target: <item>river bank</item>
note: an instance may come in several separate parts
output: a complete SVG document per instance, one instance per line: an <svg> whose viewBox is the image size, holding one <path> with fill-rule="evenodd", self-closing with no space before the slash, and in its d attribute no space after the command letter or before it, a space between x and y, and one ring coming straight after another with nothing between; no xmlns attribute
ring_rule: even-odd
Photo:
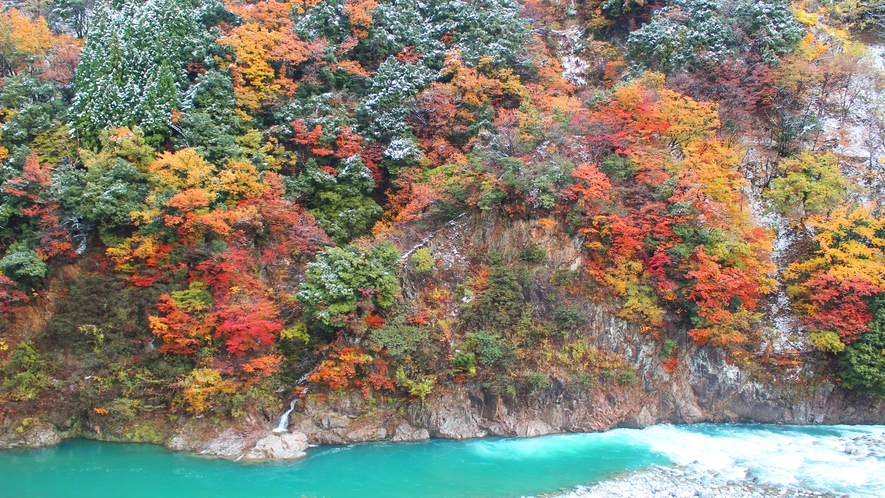
<svg viewBox="0 0 885 498"><path fill-rule="evenodd" d="M885 492L885 446L885 431L882 426L840 426L818 427L772 426L723 426L701 425L688 427L657 426L640 432L635 437L649 445L651 450L666 455L673 467L656 467L587 487L581 487L563 496L568 498L637 497L667 496L676 497L720 497L733 498L783 496L807 496L820 497L843 496L876 497Z"/></svg>
<svg viewBox="0 0 885 498"><path fill-rule="evenodd" d="M885 424L885 399L843 388L836 380L822 373L821 358L797 366L737 364L720 348L697 345L676 322L667 324L675 345L667 362L662 361L660 343L635 324L617 317L605 303L571 295L569 306L580 312L583 324L568 337L580 340L555 353L592 350L591 360L617 362L620 372L633 374L619 382L615 370L576 363L569 369L555 362L538 373L543 378L536 388L510 396L497 394L478 376L456 375L438 379L423 401L414 396L381 392L364 394L355 389L330 391L320 384L311 384L309 396L297 402L287 427L295 439L283 441L272 433L292 400L282 393L267 397L261 406L248 405L238 408L237 417L219 405L194 414L172 400L178 391L145 394L105 391L91 371L84 370L66 388L45 389L38 398L5 405L0 412L0 448L35 447L57 444L66 438L81 437L102 440L159 443L173 449L234 459L254 455L258 458L298 457L307 443L336 445L388 440L396 442L420 441L432 438L461 440L486 436L531 437L563 433L606 431L618 427L641 428L663 423L680 424L749 422L779 424ZM461 249L491 244L490 249L515 257L513 248L534 244L546 249L546 263L533 269L531 284L526 287L527 302L541 314L553 314L549 298L553 276L561 269L580 267L583 255L573 236L535 221L517 220L504 224L494 216L464 217L445 227L429 244L451 274L446 285L463 281L471 268ZM416 296L422 287L419 277L402 275L403 297ZM769 342L778 334L776 319L762 332ZM457 313L459 308L451 303L445 314Z"/></svg>
<svg viewBox="0 0 885 498"><path fill-rule="evenodd" d="M559 498L650 498L664 496L674 498L750 498L791 496L800 497L834 498L841 495L792 486L783 486L761 483L757 481L723 481L715 482L708 476L700 476L680 469L657 467L652 470L641 472L625 477L602 482L591 486L580 486L570 493L559 495Z"/></svg>
<svg viewBox="0 0 885 498"><path fill-rule="evenodd" d="M422 403L391 399L381 404L355 393L298 399L287 423L281 424L277 414L253 411L237 421L222 417L155 414L123 421L88 411L16 419L6 416L0 423L0 449L52 446L70 437L122 442L147 442L166 445L169 449L231 459L286 459L303 457L307 445L339 445L380 441L405 442L438 439L463 440L488 436L531 437L565 433L600 432L618 427L641 428L670 423L680 424L749 422L804 425L885 423L885 410L881 399L848 391L827 382L813 387L755 382L737 369L707 356L704 361L685 361L689 368L674 380L624 389L598 388L579 393L567 392L556 381L533 399L507 400L483 391L479 386L464 385L457 389L441 390ZM698 350L695 355L709 355L708 351ZM688 380L682 388L676 379Z"/></svg>

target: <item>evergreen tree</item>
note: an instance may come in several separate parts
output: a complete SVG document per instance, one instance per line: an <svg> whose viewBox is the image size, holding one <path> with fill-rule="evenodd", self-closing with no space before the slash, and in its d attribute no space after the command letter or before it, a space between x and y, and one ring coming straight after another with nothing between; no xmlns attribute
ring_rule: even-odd
<svg viewBox="0 0 885 498"><path fill-rule="evenodd" d="M107 3L96 11L91 21L89 37L83 50L75 84L76 94L73 104L74 125L81 137L89 144L94 144L100 130L122 127L140 127L154 141L169 134L169 126L173 113L182 107L182 96L189 84L184 64L205 60L209 40L202 39L207 33L199 23L200 13L188 0L151 0L146 2L127 1Z"/></svg>
<svg viewBox="0 0 885 498"><path fill-rule="evenodd" d="M870 306L875 318L869 324L870 330L861 335L860 339L845 346L844 354L839 354L839 373L845 386L851 389L875 393L881 396L885 396L885 298L881 294L876 296Z"/></svg>

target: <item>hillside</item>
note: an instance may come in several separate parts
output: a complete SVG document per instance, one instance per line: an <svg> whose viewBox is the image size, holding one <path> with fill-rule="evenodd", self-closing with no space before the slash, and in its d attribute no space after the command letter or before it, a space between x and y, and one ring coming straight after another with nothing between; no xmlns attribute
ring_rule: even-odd
<svg viewBox="0 0 885 498"><path fill-rule="evenodd" d="M54 1L5 4L0 22L0 447L48 444L71 436L157 442L234 457L263 434L294 399L293 426L313 443L546 434L658 423L749 420L780 423L884 423L885 408L885 218L880 208L885 184L885 107L882 36L885 2L712 0L450 1Z"/></svg>

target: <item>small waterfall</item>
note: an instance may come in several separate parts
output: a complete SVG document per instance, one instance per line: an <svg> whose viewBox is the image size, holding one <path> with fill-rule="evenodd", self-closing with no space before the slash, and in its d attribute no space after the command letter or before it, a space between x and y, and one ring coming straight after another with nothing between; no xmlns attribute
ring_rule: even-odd
<svg viewBox="0 0 885 498"><path fill-rule="evenodd" d="M294 410L295 406L295 399L290 404L290 408L286 412L281 415L278 426L271 432L278 433L285 433L289 432L288 427L289 423L289 419L290 413Z"/></svg>

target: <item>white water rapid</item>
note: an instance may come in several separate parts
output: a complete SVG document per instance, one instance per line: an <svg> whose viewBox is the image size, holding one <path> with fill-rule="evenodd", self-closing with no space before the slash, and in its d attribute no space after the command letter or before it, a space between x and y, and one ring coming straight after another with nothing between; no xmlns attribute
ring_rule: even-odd
<svg viewBox="0 0 885 498"><path fill-rule="evenodd" d="M718 425L681 426L661 425L626 433L630 441L647 444L652 451L665 456L676 467L658 467L587 487L581 487L563 496L570 498L655 497L660 496L681 497L737 498L763 496L843 496L870 498L885 496L885 426L736 426Z"/></svg>

